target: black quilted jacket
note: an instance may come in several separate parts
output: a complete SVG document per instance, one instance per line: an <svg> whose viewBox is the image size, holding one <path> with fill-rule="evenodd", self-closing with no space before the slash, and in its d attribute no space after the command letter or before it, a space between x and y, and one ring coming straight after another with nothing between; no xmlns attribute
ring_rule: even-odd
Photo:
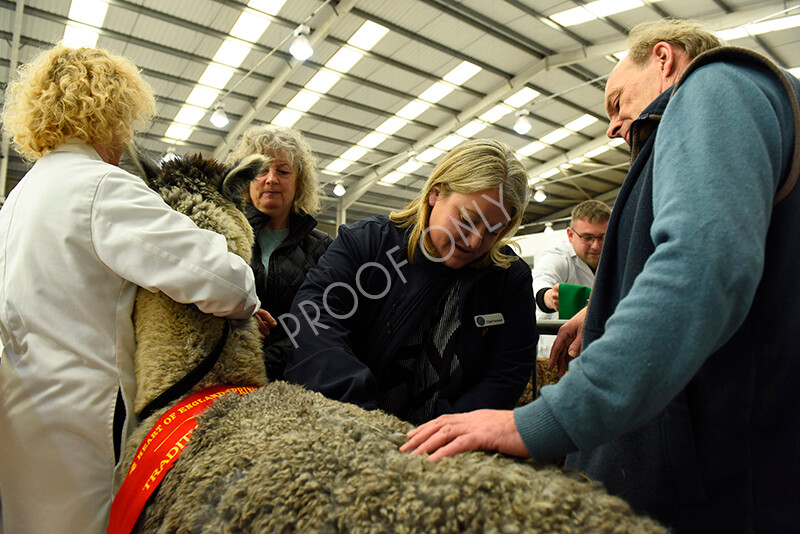
<svg viewBox="0 0 800 534"><path fill-rule="evenodd" d="M332 241L331 236L315 228L318 222L310 215L301 215L290 213L290 231L287 237L270 256L268 276L261 261L261 250L257 240L254 246L251 266L254 271L258 296L261 301L261 306L276 318L289 311L295 294L305 280L306 274L315 265ZM282 379L284 368L292 349L291 343L282 327L278 324L264 341L263 349L268 375L271 379ZM269 217L248 204L245 212L256 236L269 220Z"/></svg>

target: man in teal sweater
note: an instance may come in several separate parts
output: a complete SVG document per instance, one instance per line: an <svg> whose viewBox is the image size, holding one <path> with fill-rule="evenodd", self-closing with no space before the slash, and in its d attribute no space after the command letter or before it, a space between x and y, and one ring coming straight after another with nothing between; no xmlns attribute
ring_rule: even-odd
<svg viewBox="0 0 800 534"><path fill-rule="evenodd" d="M441 417L413 430L402 450L429 454L432 461L467 450L491 450L545 461L569 454L566 465L584 472L630 502L636 511L653 516L679 532L790 531L800 525L800 454L800 412L795 391L800 383L800 286L796 274L800 266L800 188L794 187L800 172L800 82L757 54L721 45L716 37L691 23L667 20L641 25L630 33L631 52L608 77L605 105L610 118L609 137L623 137L632 148L631 168L615 203L588 313L583 312L562 328L551 359L565 360L558 350L569 345L571 358L578 355L583 334L583 352L560 383L543 389L540 399L513 411L483 411Z"/></svg>

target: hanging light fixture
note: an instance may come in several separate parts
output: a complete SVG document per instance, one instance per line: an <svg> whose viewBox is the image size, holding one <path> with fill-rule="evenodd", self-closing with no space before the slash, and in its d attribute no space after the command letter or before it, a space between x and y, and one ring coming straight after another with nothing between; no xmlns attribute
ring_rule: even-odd
<svg viewBox="0 0 800 534"><path fill-rule="evenodd" d="M167 162L178 158L176 151L174 146L170 146L167 150L163 157L161 158L160 162L162 165Z"/></svg>
<svg viewBox="0 0 800 534"><path fill-rule="evenodd" d="M224 104L220 101L214 106L213 111L210 117L210 121L214 126L218 128L222 128L228 125L229 120L224 110Z"/></svg>
<svg viewBox="0 0 800 534"><path fill-rule="evenodd" d="M302 24L294 31L295 38L289 48L289 52L299 61L303 61L311 57L314 51L312 46L308 38L310 34L310 27L306 25Z"/></svg>
<svg viewBox="0 0 800 534"><path fill-rule="evenodd" d="M535 189L535 193L533 197L535 201L540 203L546 200L547 196L543 189L543 187L536 187Z"/></svg>
<svg viewBox="0 0 800 534"><path fill-rule="evenodd" d="M513 127L516 133L523 135L527 134L531 130L532 126L531 122L528 118L529 112L528 110L523 108L519 110L515 114L517 118Z"/></svg>
<svg viewBox="0 0 800 534"><path fill-rule="evenodd" d="M346 188L345 188L343 180L340 179L335 181L335 185L333 189L334 196L335 195L339 197L344 196L346 193Z"/></svg>
<svg viewBox="0 0 800 534"><path fill-rule="evenodd" d="M549 234L549 233L553 233L554 231L552 222L549 222L545 223L544 233Z"/></svg>

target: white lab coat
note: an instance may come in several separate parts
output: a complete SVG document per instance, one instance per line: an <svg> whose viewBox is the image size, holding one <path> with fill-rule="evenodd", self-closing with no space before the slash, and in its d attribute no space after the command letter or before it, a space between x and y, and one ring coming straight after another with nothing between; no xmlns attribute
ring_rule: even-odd
<svg viewBox="0 0 800 534"><path fill-rule="evenodd" d="M558 243L554 248L542 252L534 256L534 266L532 274L532 281L534 296L543 288L549 288L560 283L565 283L592 287L596 275L591 269L577 254L569 241L565 240ZM541 336L537 350L537 358L548 358L555 336ZM536 315L537 321L558 319L558 312L549 313L543 312L536 304Z"/></svg>
<svg viewBox="0 0 800 534"><path fill-rule="evenodd" d="M562 283L592 287L595 275L589 266L578 256L570 242L565 240L557 244L554 248L541 252L534 257L534 266L532 274L534 296L543 288L550 288L557 284ZM536 315L538 320L558 320L558 312L550 313L542 312L537 305Z"/></svg>
<svg viewBox="0 0 800 534"><path fill-rule="evenodd" d="M0 493L4 534L33 533L102 533L107 527L114 477L125 475L115 463L112 428L117 397L120 387L128 415L123 431L123 444L137 422L132 409L135 390L133 358L134 333L131 315L137 286L164 293L177 301L196 304L203 312L236 318L250 317L259 306L252 271L240 257L228 252L225 237L196 227L187 217L169 208L141 179L105 162L86 144L70 141L40 159L14 189L0 212L0 335L3 345L0 362Z"/></svg>

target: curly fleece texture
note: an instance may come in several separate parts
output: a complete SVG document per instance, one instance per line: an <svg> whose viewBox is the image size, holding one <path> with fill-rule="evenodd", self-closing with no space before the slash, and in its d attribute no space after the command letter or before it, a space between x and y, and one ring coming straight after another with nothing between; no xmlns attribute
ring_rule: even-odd
<svg viewBox="0 0 800 534"><path fill-rule="evenodd" d="M366 411L354 405L342 403L282 381L267 382L257 330L252 324L236 329L211 372L190 393L215 384L252 384L265 386L244 396L232 395L221 399L200 416L191 440L142 513L140 524L142 532L175 533L332 532L472 532L497 533L548 532L613 532L658 533L667 531L652 520L635 515L627 504L577 473L495 454L467 453L432 464L422 457L398 452L411 425L380 411ZM222 319L200 315L193 305L184 305L140 289L135 317L137 341L137 404L144 405L191 369L218 337ZM223 231L229 238L251 228L244 217L232 216L230 209L211 209L213 202L226 203L224 197L205 191L179 202L173 187L157 187L176 206L202 226ZM139 444L167 407L142 421L126 444L125 461L129 467ZM179 184L193 172L167 165L170 185ZM210 218L227 214L225 223L211 224ZM228 243L253 241L251 235Z"/></svg>
<svg viewBox="0 0 800 534"><path fill-rule="evenodd" d="M332 400L281 380L240 398L237 394L221 399L201 416L187 448L163 481L143 516L143 532L474 532L617 532L654 533L667 531L648 518L636 516L622 499L608 495L600 484L588 481L579 474L498 455L471 452L433 464L420 457L398 452L410 425L392 416ZM135 437L140 439L148 432L150 419L143 424Z"/></svg>

